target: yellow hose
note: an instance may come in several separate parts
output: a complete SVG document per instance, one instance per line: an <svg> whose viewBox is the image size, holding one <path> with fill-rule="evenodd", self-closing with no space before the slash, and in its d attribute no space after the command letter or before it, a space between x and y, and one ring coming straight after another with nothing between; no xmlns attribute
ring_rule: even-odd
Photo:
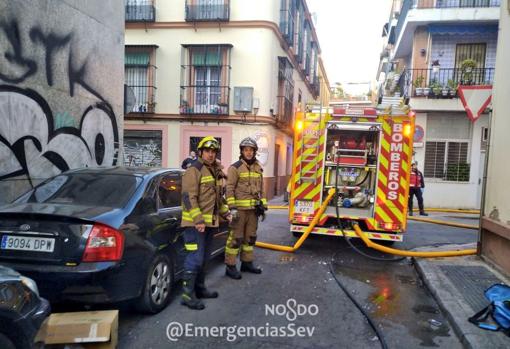
<svg viewBox="0 0 510 349"><path fill-rule="evenodd" d="M438 212L455 213L474 214L479 214L480 212L479 210L459 209L436 208L435 208L427 208L426 211L429 212ZM418 209L413 209L413 211L417 212L420 210Z"/></svg>
<svg viewBox="0 0 510 349"><path fill-rule="evenodd" d="M454 251L443 251L431 252L411 251L407 251L391 248L375 243L366 237L361 230L357 224L354 224L354 230L356 233L364 242L368 247L387 253L397 255L411 257L423 257L427 258L444 257L458 256L473 255L477 253L477 249L473 249Z"/></svg>
<svg viewBox="0 0 510 349"><path fill-rule="evenodd" d="M469 225L460 223L456 223L438 220L436 220L428 218L409 217L406 219L416 221L443 225L457 227L469 229L478 230L479 228L478 226L474 225Z"/></svg>
<svg viewBox="0 0 510 349"><path fill-rule="evenodd" d="M328 195L323 202L321 206L308 227L305 230L302 235L295 244L294 246L288 246L272 244L264 242L256 242L256 246L269 249L286 252L290 252L292 253L299 249L303 243L308 237L315 226L326 209L328 204L332 198L335 193L335 189L331 188L328 192Z"/></svg>

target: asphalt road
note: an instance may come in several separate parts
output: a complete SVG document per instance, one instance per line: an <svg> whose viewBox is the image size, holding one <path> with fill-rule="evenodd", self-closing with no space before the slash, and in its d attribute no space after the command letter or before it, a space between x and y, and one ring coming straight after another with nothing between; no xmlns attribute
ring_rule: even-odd
<svg viewBox="0 0 510 349"><path fill-rule="evenodd" d="M372 318L384 335L389 348L439 347L453 349L462 347L434 300L422 284L409 258L398 262L374 261L359 255L341 238L311 236L297 253L291 254L256 248L257 263L264 267L261 275L243 274L243 279L238 281L226 278L221 258L211 262L207 283L210 288L219 291L219 299L206 300L206 310L192 311L179 304L179 289L175 290L172 303L158 315L145 316L134 313L129 308L121 309L119 329L119 348L197 348L213 346L247 348L376 348L381 346L373 330L361 313L338 285L329 271L331 260L335 275ZM415 222L410 222L405 242L394 244L396 248L410 249L415 247L476 241L477 231ZM259 229L259 240L292 246L296 239L289 233L286 211L273 211ZM375 256L389 258L364 248L357 239L354 243L365 252ZM473 218L454 218L466 224L477 224ZM449 215L436 215L432 218L454 220ZM173 342L167 337L168 327L174 338ZM184 333L178 336L181 326Z"/></svg>

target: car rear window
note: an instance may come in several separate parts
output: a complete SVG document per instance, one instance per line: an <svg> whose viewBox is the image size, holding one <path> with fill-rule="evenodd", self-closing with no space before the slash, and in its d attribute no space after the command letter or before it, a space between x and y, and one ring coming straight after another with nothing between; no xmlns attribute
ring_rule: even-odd
<svg viewBox="0 0 510 349"><path fill-rule="evenodd" d="M25 194L15 201L17 203L23 202L38 203L52 203L71 204L89 206L103 206L120 208L124 206L142 181L141 177L130 175L102 174L93 173L73 173L59 175L44 182Z"/></svg>

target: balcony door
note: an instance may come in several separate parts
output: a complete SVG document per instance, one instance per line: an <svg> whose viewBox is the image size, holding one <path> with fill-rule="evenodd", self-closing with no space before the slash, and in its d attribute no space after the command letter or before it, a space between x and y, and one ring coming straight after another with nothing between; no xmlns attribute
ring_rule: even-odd
<svg viewBox="0 0 510 349"><path fill-rule="evenodd" d="M195 112L202 113L209 113L214 112L213 109L218 107L221 95L221 67L196 67L195 70Z"/></svg>
<svg viewBox="0 0 510 349"><path fill-rule="evenodd" d="M467 59L473 59L476 63L476 67L470 75L471 82L468 84L483 84L485 81L485 71L486 49L486 43L476 43L474 44L456 44L455 65L455 71L456 73L455 80L458 81L462 80L463 74L461 70L463 62Z"/></svg>

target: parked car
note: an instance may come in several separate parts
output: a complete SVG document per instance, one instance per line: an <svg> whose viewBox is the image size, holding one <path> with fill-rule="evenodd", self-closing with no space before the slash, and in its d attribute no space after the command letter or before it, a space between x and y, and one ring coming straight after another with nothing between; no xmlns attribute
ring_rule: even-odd
<svg viewBox="0 0 510 349"><path fill-rule="evenodd" d="M40 297L36 283L31 279L21 275L14 270L0 265L0 348L5 349L17 349L32 348L34 339L43 321L50 314L50 307L48 301Z"/></svg>
<svg viewBox="0 0 510 349"><path fill-rule="evenodd" d="M9 266L34 279L39 286L42 295L52 301L73 301L90 304L134 300L138 309L144 312L155 313L161 311L168 303L172 287L182 271L185 253L181 226L181 176L183 171L178 169L128 168L115 167L111 168L91 168L68 171L47 180L8 205L0 208L0 263ZM223 252L227 235L226 230L215 235L213 250L213 256Z"/></svg>

